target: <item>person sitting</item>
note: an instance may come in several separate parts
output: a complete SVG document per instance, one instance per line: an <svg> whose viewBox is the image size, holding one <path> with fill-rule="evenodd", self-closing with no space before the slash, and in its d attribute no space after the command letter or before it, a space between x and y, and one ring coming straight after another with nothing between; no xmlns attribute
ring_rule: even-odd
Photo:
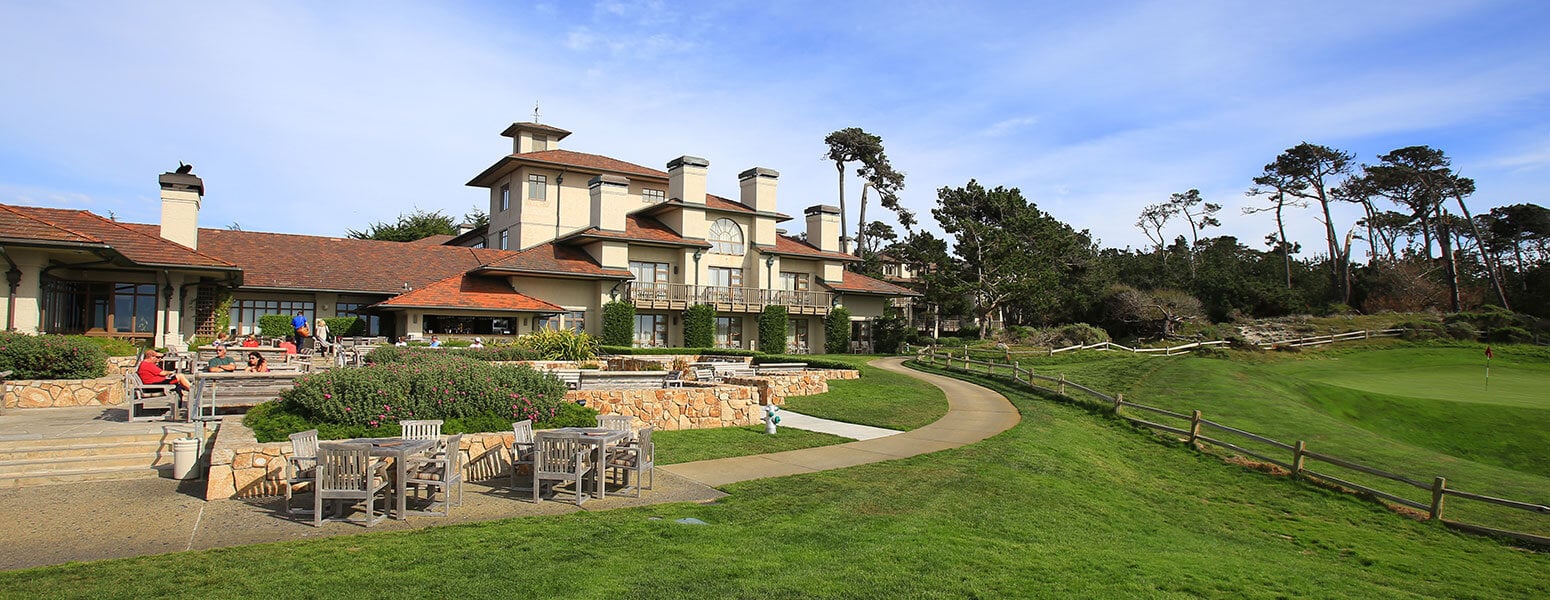
<svg viewBox="0 0 1550 600"><path fill-rule="evenodd" d="M433 335L431 339L430 345L429 347L433 348L437 348L441 347L441 343L438 337Z"/></svg>
<svg viewBox="0 0 1550 600"><path fill-rule="evenodd" d="M475 337L469 347L476 349L485 348L481 337Z"/></svg>
<svg viewBox="0 0 1550 600"><path fill-rule="evenodd" d="M247 366L244 370L247 372L261 373L270 372L267 366L267 362L260 352L253 351L248 353L247 358Z"/></svg>
<svg viewBox="0 0 1550 600"><path fill-rule="evenodd" d="M408 345L407 341L405 337L400 336L394 344L395 347L407 347Z"/></svg>
<svg viewBox="0 0 1550 600"><path fill-rule="evenodd" d="M245 347L249 348L256 347L260 347L260 342L254 334L250 333L245 337L241 343L241 347Z"/></svg>
<svg viewBox="0 0 1550 600"><path fill-rule="evenodd" d="M163 355L153 349L148 349L136 370L142 383L150 385L170 383L174 383L179 391L186 392L191 388L189 381L185 376L174 371L165 370L161 368L160 361Z"/></svg>
<svg viewBox="0 0 1550 600"><path fill-rule="evenodd" d="M216 347L224 347L232 343L226 332L220 332L210 344Z"/></svg>
<svg viewBox="0 0 1550 600"><path fill-rule="evenodd" d="M293 342L287 339L284 339L278 345L278 347L284 350L287 355L292 355L297 354L297 345Z"/></svg>
<svg viewBox="0 0 1550 600"><path fill-rule="evenodd" d="M219 372L233 372L237 370L237 366L234 359L228 356L227 348L223 345L217 346L216 355L207 364L206 371L214 373Z"/></svg>

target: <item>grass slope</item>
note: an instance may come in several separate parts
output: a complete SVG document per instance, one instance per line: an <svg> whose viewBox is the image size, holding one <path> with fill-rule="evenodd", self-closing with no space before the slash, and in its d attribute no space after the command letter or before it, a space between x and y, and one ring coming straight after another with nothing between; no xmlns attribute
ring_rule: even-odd
<svg viewBox="0 0 1550 600"><path fill-rule="evenodd" d="M1077 407L1002 387L1024 417L1014 429L974 445L898 461L727 486L731 496L711 505L676 504L197 552L0 573L0 596L126 598L165 596L211 599L243 597L415 597L736 598L1224 597L1542 598L1550 594L1550 557L1403 518L1358 499L1244 471L1215 458L1185 451ZM702 519L707 526L674 524L683 517Z"/></svg>
<svg viewBox="0 0 1550 600"><path fill-rule="evenodd" d="M785 409L808 415L828 419L897 430L911 430L935 421L946 413L948 406L945 397L939 388L914 378L870 367L866 363L880 357L873 355L822 355L827 359L848 362L860 370L862 379L858 380L838 380L829 382L830 392L811 396L787 398Z"/></svg>
<svg viewBox="0 0 1550 600"><path fill-rule="evenodd" d="M654 432L653 437L657 463L662 465L747 455L762 454L845 443L854 440L839 436L784 427L775 435L766 435L764 425L755 426Z"/></svg>

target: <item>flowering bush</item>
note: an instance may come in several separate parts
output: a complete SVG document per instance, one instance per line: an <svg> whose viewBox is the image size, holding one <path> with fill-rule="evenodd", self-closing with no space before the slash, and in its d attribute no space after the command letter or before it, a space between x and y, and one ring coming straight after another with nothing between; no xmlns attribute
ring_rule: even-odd
<svg viewBox="0 0 1550 600"><path fill-rule="evenodd" d="M298 379L296 386L282 394L284 401L292 405L300 416L314 422L378 427L405 419L465 419L477 417L497 417L508 422L526 419L543 422L555 417L564 399L565 386L557 379L524 366L493 365L488 362L452 355L435 356L427 353L408 353L401 362L374 364L359 368L335 369Z"/></svg>
<svg viewBox="0 0 1550 600"><path fill-rule="evenodd" d="M13 333L0 333L0 371L11 370L10 380L45 379L86 379L102 377L106 370L107 355L102 346L83 336L43 335L39 336Z"/></svg>
<svg viewBox="0 0 1550 600"><path fill-rule="evenodd" d="M373 349L367 356L366 361L375 364L399 363L417 360L421 358L454 356L489 362L540 360L540 355L532 349L525 346L501 346L476 349L472 348L435 348L409 346L407 347L384 346Z"/></svg>

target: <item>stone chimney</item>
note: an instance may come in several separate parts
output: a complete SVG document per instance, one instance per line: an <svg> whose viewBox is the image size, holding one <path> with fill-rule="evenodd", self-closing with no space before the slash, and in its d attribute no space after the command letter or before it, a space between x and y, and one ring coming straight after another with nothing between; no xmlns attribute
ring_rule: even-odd
<svg viewBox="0 0 1550 600"><path fill-rule="evenodd" d="M706 180L709 162L704 158L689 156L682 156L668 162L669 183L668 198L681 200L684 204L704 205L706 200Z"/></svg>
<svg viewBox="0 0 1550 600"><path fill-rule="evenodd" d="M840 236L840 208L830 205L815 205L805 209L807 242L825 252L840 252L839 240Z"/></svg>
<svg viewBox="0 0 1550 600"><path fill-rule="evenodd" d="M588 183L590 203L591 224L603 230L623 233L625 229L625 206L628 199L629 179L615 175L599 175L590 179Z"/></svg>
<svg viewBox="0 0 1550 600"><path fill-rule="evenodd" d="M776 212L776 201L777 181L780 174L775 170L759 167L754 167L739 174L740 190L740 202L745 205L757 211L766 212Z"/></svg>
<svg viewBox="0 0 1550 600"><path fill-rule="evenodd" d="M183 166L176 172L163 173L159 177L162 207L160 225L160 237L188 247L198 249L198 215L204 191L202 180L190 172L190 168Z"/></svg>

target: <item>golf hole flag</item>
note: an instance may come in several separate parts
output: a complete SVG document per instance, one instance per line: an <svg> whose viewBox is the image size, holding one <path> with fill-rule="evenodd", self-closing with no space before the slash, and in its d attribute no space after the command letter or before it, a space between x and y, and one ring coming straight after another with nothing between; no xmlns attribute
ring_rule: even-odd
<svg viewBox="0 0 1550 600"><path fill-rule="evenodd" d="M1488 346L1485 350L1485 355L1487 359L1489 359L1493 358L1493 354L1492 349Z"/></svg>

